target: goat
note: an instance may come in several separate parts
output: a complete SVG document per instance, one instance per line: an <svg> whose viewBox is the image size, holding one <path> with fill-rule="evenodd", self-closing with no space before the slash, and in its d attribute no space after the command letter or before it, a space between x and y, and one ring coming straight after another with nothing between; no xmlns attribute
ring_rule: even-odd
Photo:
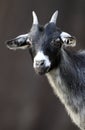
<svg viewBox="0 0 85 130"><path fill-rule="evenodd" d="M63 32L60 28L56 27L56 22L58 14L58 11L55 11L55 12L52 16L50 21L46 24L43 26L39 24L38 19L38 18L35 12L34 11L32 12L33 16L33 23L31 29L28 34L20 35L12 40L8 40L6 43L7 47L12 50L23 49L29 48L29 51L31 55L33 63L33 67L36 72L41 75L46 75L48 79L48 80L52 87L56 96L58 96L61 101L64 105L73 122L82 130L85 130L85 51L74 51L71 49L70 48L75 46L76 44L76 38L73 36L72 36L66 32Z"/></svg>

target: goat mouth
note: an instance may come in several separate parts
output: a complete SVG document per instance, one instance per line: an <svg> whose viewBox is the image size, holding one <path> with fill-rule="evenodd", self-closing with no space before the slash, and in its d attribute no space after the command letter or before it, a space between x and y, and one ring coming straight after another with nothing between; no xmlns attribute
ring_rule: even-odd
<svg viewBox="0 0 85 130"><path fill-rule="evenodd" d="M51 67L47 67L43 68L34 68L36 73L40 75L43 75L49 72L50 68Z"/></svg>

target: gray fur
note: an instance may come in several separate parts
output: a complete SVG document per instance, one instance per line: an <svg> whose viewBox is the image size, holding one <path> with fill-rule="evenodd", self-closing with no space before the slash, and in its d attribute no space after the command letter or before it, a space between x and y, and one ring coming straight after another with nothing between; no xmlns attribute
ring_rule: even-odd
<svg viewBox="0 0 85 130"><path fill-rule="evenodd" d="M62 56L60 64L58 68L56 69L54 69L48 73L46 75L54 91L54 92L59 98L64 105L73 122L79 127L83 130L85 130L85 67L84 69L85 63L85 54L80 52L76 53L73 53L73 54L65 50L62 50Z"/></svg>

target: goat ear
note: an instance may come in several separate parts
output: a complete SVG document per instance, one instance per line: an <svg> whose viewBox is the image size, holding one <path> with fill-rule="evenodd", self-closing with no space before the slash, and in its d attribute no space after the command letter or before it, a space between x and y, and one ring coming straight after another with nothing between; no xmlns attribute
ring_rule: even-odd
<svg viewBox="0 0 85 130"><path fill-rule="evenodd" d="M29 45L28 38L28 34L23 34L25 35L20 35L17 37L13 39L6 42L6 44L8 48L13 50L22 49L26 49Z"/></svg>
<svg viewBox="0 0 85 130"><path fill-rule="evenodd" d="M73 36L72 36L69 34L65 32L62 32L60 36L62 41L63 41L63 45L67 46L71 46L72 47L76 46L76 38Z"/></svg>

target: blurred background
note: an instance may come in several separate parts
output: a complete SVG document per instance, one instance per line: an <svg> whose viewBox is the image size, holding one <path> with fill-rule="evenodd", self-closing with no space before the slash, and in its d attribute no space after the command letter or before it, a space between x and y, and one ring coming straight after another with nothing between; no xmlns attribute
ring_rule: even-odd
<svg viewBox="0 0 85 130"><path fill-rule="evenodd" d="M41 24L44 24L49 21L50 18L56 9L59 10L59 14L57 22L57 26L61 28L63 30L73 35L77 38L77 45L76 49L80 49L78 48L84 49L85 47L85 0L0 0L0 60L0 114L0 130L78 130L78 129L72 122L67 114L65 109L63 105L61 103L58 98L56 98L46 78L47 77L36 75L32 67L32 63L28 50L20 51L22 50L16 51L12 51L7 49L4 43L6 40L11 39L21 34L27 33L30 29L32 24L32 12L34 9L38 16L39 20Z"/></svg>

